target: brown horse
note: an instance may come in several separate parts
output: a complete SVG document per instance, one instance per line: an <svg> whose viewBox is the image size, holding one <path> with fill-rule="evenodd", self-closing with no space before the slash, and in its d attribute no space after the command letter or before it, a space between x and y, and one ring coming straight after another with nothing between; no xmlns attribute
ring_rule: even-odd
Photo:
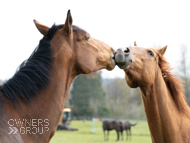
<svg viewBox="0 0 190 143"><path fill-rule="evenodd" d="M177 76L172 74L169 64L164 57L167 46L160 49L144 48L135 46L122 49L118 49L116 56L116 62L120 68L124 69L126 81L128 85L132 88L140 87L141 95L144 105L152 140L153 143L190 143L190 109L185 100L183 87L181 81Z"/></svg>
<svg viewBox="0 0 190 143"><path fill-rule="evenodd" d="M39 45L28 59L21 64L18 70L13 77L0 87L0 99L1 103L0 112L0 141L5 142L34 143L49 142L55 132L65 104L71 83L76 76L80 74L87 74L104 68L111 71L115 66L114 55L114 51L111 47L104 43L91 37L90 34L76 26L72 26L72 18L69 10L68 12L66 20L64 25L54 25L50 28L34 20L36 27L44 36Z"/></svg>
<svg viewBox="0 0 190 143"><path fill-rule="evenodd" d="M115 130L117 133L117 140L115 141L119 141L119 134L121 131L122 140L123 138L123 127L122 122L116 121L115 120L111 121L105 120L104 122L103 120L103 125L102 126L104 133L104 140L106 140L105 130L106 131L107 129L107 140L109 140L109 131L111 130Z"/></svg>
<svg viewBox="0 0 190 143"><path fill-rule="evenodd" d="M123 130L126 130L126 138L128 141L128 135L131 140L132 133L131 135L131 128L132 126L136 126L137 125L137 121L135 124L130 123L129 121L125 121L124 123L123 121Z"/></svg>

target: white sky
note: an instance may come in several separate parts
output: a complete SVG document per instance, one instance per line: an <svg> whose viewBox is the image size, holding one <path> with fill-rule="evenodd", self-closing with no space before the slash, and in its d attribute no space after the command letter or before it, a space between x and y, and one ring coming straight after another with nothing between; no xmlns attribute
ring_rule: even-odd
<svg viewBox="0 0 190 143"><path fill-rule="evenodd" d="M34 49L38 44L42 36L38 31L33 23L33 19L35 19L41 23L51 27L53 23L60 24L64 24L68 9L70 8L73 19L73 24L85 29L91 36L104 42L116 49L122 47L126 47L133 44L134 41L137 41L137 45L143 47L162 47L168 44L168 48L166 52L166 57L174 69L178 64L180 54L180 44L186 44L189 50L190 42L190 2L186 1L156 1L114 0L92 0L94 1L86 0L57 0L47 1L49 0L42 1L10 0L2 0L0 3L0 66L1 67L0 74L0 79L9 79L14 73L21 62L28 58ZM124 72L117 67L112 71L103 70L103 77L107 78L120 77L124 77Z"/></svg>

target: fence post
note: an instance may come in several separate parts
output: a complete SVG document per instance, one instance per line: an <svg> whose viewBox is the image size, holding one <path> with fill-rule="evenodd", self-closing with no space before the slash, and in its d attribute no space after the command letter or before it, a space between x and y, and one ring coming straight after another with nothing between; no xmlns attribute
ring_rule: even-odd
<svg viewBox="0 0 190 143"><path fill-rule="evenodd" d="M95 131L95 118L92 118L92 132L94 135Z"/></svg>

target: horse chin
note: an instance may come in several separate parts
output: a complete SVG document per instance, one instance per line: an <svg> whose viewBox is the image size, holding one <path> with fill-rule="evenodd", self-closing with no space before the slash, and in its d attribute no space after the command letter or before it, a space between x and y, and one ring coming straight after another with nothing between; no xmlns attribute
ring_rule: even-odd
<svg viewBox="0 0 190 143"><path fill-rule="evenodd" d="M116 63L119 68L122 69L127 70L130 66L132 62L133 61L126 61L124 62Z"/></svg>
<svg viewBox="0 0 190 143"><path fill-rule="evenodd" d="M116 67L114 66L109 66L105 69L109 71L110 71L114 69Z"/></svg>
<svg viewBox="0 0 190 143"><path fill-rule="evenodd" d="M123 64L121 63L116 65L121 69L127 69L128 65L127 64Z"/></svg>
<svg viewBox="0 0 190 143"><path fill-rule="evenodd" d="M116 65L116 63L114 59L111 59L110 64L107 65L106 70L109 70L110 71L114 69Z"/></svg>

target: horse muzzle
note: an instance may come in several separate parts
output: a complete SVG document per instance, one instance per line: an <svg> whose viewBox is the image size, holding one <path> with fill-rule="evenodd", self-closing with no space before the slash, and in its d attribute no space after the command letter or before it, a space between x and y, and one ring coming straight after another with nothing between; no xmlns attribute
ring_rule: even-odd
<svg viewBox="0 0 190 143"><path fill-rule="evenodd" d="M130 49L128 48L127 48L124 50L123 50L120 48L116 50L115 57L115 61L117 66L121 69L125 69L132 63L133 59L130 53Z"/></svg>

